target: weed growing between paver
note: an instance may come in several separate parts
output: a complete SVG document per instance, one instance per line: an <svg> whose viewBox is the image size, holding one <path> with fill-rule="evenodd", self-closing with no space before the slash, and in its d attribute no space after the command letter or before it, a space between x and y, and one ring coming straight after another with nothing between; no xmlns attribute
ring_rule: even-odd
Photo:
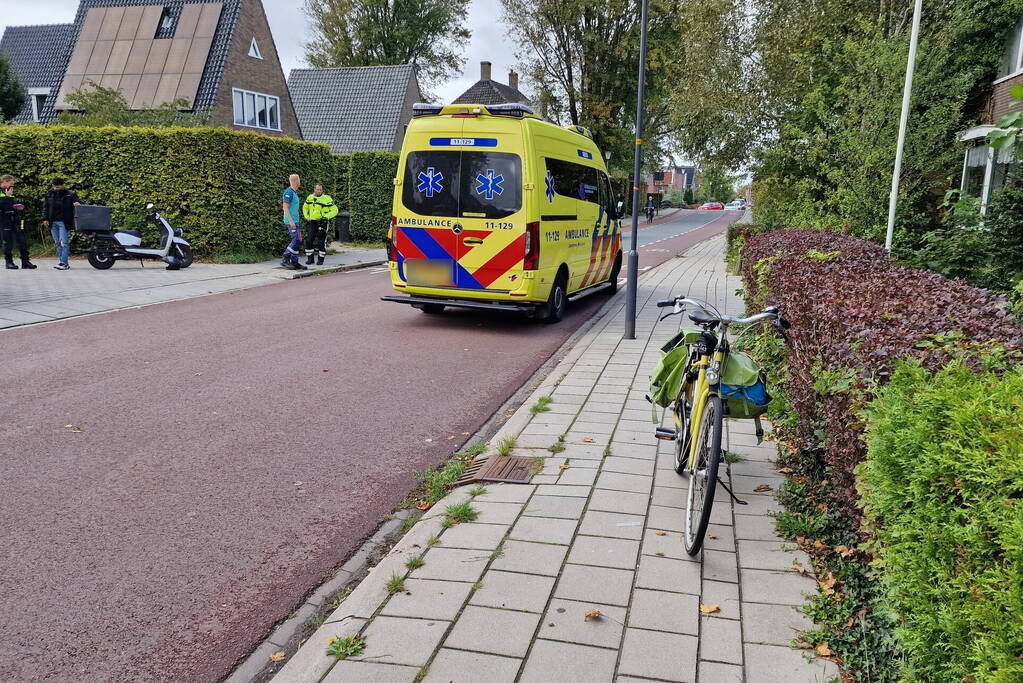
<svg viewBox="0 0 1023 683"><path fill-rule="evenodd" d="M509 436L501 439L496 446L497 453L501 456L509 456L513 450L517 445L517 439L513 436Z"/></svg>
<svg viewBox="0 0 1023 683"><path fill-rule="evenodd" d="M328 638L328 646L326 651L328 655L336 657L340 660L355 656L359 656L365 651L366 643L366 637L360 634L341 637L334 637Z"/></svg>
<svg viewBox="0 0 1023 683"><path fill-rule="evenodd" d="M448 506L445 510L445 522L450 522L450 524L443 524L446 528L458 523L476 521L479 512L468 503L460 503Z"/></svg>
<svg viewBox="0 0 1023 683"><path fill-rule="evenodd" d="M386 589L389 594L392 595L405 590L404 581L403 577L393 573L386 584Z"/></svg>
<svg viewBox="0 0 1023 683"><path fill-rule="evenodd" d="M550 411L549 405L552 401L552 396L542 396L537 401L530 409L530 412L534 415L541 413Z"/></svg>
<svg viewBox="0 0 1023 683"><path fill-rule="evenodd" d="M877 245L831 233L811 231L784 231L749 237L741 260L749 311L759 311L766 303L781 305L783 315L793 321L788 348L764 327L747 344L769 375L768 386L774 398L769 412L780 453L779 467L788 477L778 496L785 509L778 517L779 532L810 554L819 589L805 610L819 625L803 639L822 656L836 656L849 679L869 681L924 680L988 680L988 675L960 667L952 677L921 666L920 654L900 646L913 640L904 629L930 628L930 657L951 661L983 640L948 617L967 608L970 599L926 598L928 588L937 582L934 569L913 573L919 580L916 605L900 604L890 585L899 568L883 559L892 538L904 538L910 527L879 529L864 524L855 477L856 466L869 456L863 436L866 423L863 410L890 379L899 359L917 359L933 371L959 357L975 368L983 364L977 351L1001 344L1017 358L1023 337L994 296L931 273L902 268L887 261ZM961 567L972 551L966 546L944 556L940 538L918 538L919 550ZM952 534L961 525L952 518L939 522ZM903 505L917 508L902 486ZM943 627L952 640L936 643ZM980 654L989 665L997 658ZM943 495L957 495L950 485ZM912 438L926 440L928 435L916 434Z"/></svg>
<svg viewBox="0 0 1023 683"><path fill-rule="evenodd" d="M413 570L423 566L425 562L424 558L420 555L410 557L406 560L405 565L409 570Z"/></svg>
<svg viewBox="0 0 1023 683"><path fill-rule="evenodd" d="M552 454L556 454L564 451L566 448L565 444L566 436L563 434L558 437L556 442L546 449L552 453Z"/></svg>
<svg viewBox="0 0 1023 683"><path fill-rule="evenodd" d="M419 480L419 484L415 490L406 497L401 506L403 508L416 508L420 510L427 510L444 497L466 470L476 457L486 451L486 443L479 443L461 450L453 455L441 468L415 472L414 476Z"/></svg>

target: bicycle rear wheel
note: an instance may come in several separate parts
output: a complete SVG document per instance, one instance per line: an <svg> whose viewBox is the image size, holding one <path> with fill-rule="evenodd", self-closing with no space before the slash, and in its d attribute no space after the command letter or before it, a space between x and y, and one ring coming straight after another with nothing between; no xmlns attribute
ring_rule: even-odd
<svg viewBox="0 0 1023 683"><path fill-rule="evenodd" d="M684 543L687 553L691 556L698 554L702 546L711 515L717 483L717 478L721 455L721 448L723 421L722 405L720 397L713 395L708 397L700 422L695 468L689 472L685 524Z"/></svg>

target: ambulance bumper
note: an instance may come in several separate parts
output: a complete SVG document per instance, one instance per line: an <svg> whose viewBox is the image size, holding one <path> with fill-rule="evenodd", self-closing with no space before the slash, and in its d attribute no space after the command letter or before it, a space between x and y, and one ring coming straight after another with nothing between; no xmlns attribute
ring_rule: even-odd
<svg viewBox="0 0 1023 683"><path fill-rule="evenodd" d="M396 296L383 296L381 300L418 306L429 304L484 310L490 310L528 312L535 309L536 304L514 303L498 303L460 299L453 299L434 297Z"/></svg>

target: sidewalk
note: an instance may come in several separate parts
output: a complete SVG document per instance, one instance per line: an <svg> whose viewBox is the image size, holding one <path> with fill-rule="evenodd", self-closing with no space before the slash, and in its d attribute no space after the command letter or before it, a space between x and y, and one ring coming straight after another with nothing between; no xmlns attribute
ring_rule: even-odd
<svg viewBox="0 0 1023 683"><path fill-rule="evenodd" d="M326 257L324 266L314 266L306 271L289 271L280 267L280 259L254 264L217 264L195 263L186 269L168 271L162 262L148 261L141 267L138 261L119 261L110 270L100 271L92 268L84 258L71 260L71 270L61 272L53 269L57 259L45 258L34 260L39 268L33 271L0 271L0 329L56 320L71 317L184 299L248 288L326 271L374 265L386 262L384 249L347 249Z"/></svg>
<svg viewBox="0 0 1023 683"><path fill-rule="evenodd" d="M656 268L640 280L637 341L622 341L624 301L620 295L490 443L515 436L514 454L542 458L543 469L528 485L485 484L486 492L471 498L470 487L458 488L426 514L280 670L274 683L325 681L533 682L674 681L774 683L830 680L838 671L830 661L807 661L807 652L788 647L794 636L811 625L795 608L816 587L813 579L790 569L796 560L809 570L809 560L798 551L786 552L775 535L771 514L778 509L772 493L783 479L772 466L773 444L756 445L751 422L728 422L727 450L744 458L732 467L735 492L750 504L737 507L720 491L703 558L688 558L681 541L686 481L672 470L672 443L654 441L645 393L648 373L678 321L657 325L656 300L683 292L710 301L734 314L744 309L734 293L741 283L723 272L723 237L717 237ZM365 651L342 661L326 654L329 640L358 634L365 637ZM478 520L443 528L445 509L465 501L478 512ZM531 415L530 407L541 396L551 395L550 411ZM393 576L403 577L403 589L389 596L386 585ZM421 555L422 566L409 571L405 562ZM548 451L564 435L564 452Z"/></svg>

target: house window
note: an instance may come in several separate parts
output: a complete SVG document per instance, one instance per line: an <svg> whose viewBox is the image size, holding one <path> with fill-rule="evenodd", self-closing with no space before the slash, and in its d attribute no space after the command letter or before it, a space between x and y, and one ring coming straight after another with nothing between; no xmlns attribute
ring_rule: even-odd
<svg viewBox="0 0 1023 683"><path fill-rule="evenodd" d="M261 52L256 41L253 36L249 49L248 56L258 59L263 59Z"/></svg>
<svg viewBox="0 0 1023 683"><path fill-rule="evenodd" d="M998 78L1000 79L1012 76L1023 69L1023 34L1023 19L1012 30L1006 43L1002 63L998 73Z"/></svg>
<svg viewBox="0 0 1023 683"><path fill-rule="evenodd" d="M1014 162L1012 150L1004 148L996 150L985 144L980 144L969 148L966 154L961 186L962 194L976 197L981 199L981 211L985 211L994 194L1004 186L1010 169Z"/></svg>
<svg viewBox="0 0 1023 683"><path fill-rule="evenodd" d="M275 96L238 89L232 89L233 101L234 125L280 131L280 105L279 98Z"/></svg>
<svg viewBox="0 0 1023 683"><path fill-rule="evenodd" d="M967 150L965 166L961 188L964 194L976 197L983 197L984 181L987 166L988 150L988 145L977 145Z"/></svg>
<svg viewBox="0 0 1023 683"><path fill-rule="evenodd" d="M49 94L49 88L29 88L28 92L32 109L32 113L33 121L40 122L40 119L46 99Z"/></svg>

